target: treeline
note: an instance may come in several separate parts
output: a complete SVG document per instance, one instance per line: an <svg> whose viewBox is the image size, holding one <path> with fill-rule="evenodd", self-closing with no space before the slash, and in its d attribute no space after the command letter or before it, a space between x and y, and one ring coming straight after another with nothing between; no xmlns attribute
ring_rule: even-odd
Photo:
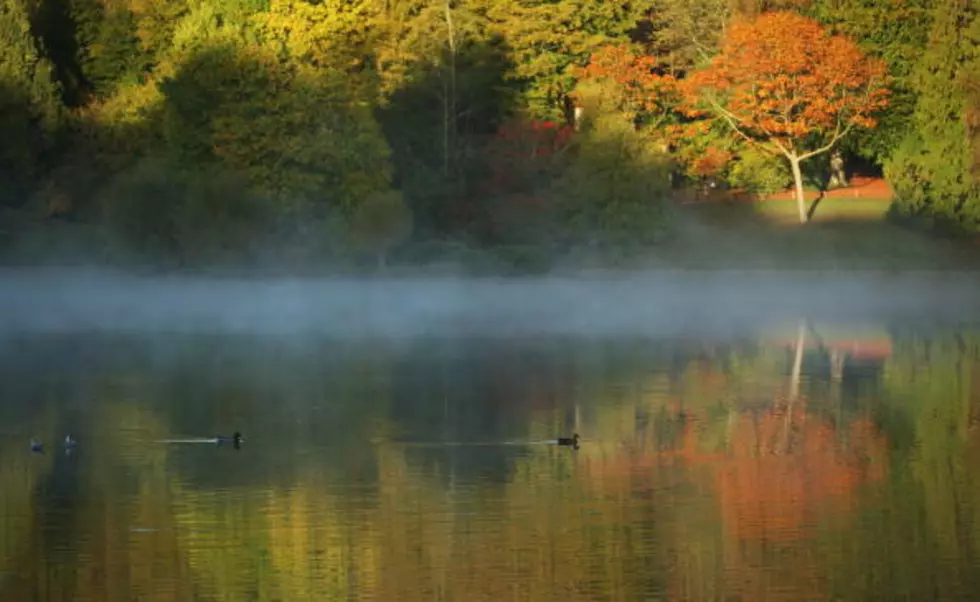
<svg viewBox="0 0 980 602"><path fill-rule="evenodd" d="M980 55L980 5L972 0L906 0L885 4L871 0L648 0L612 4L595 0L350 0L342 3L289 0L0 0L0 215L6 216L0 247L18 237L19 215L84 223L106 253L186 264L245 259L299 262L367 256L383 262L391 248L417 261L473 246L498 249L518 263L530 249L623 248L654 243L669 235L672 191L709 180L759 193L782 188L793 181L792 162L759 146L767 121L753 121L755 143L748 143L704 104L701 114L685 108L676 87L664 90L664 82L683 82L723 51L732 23L772 11L793 10L856 42L864 54L887 64L889 99L836 144L848 158L860 157L882 167L896 190L895 214L974 230L980 227ZM820 148L835 132L793 127L775 136L794 136L806 148ZM829 154L823 153L802 164L804 176L826 182ZM818 88L807 92L811 106L822 96ZM791 38L794 32L771 31L772 38Z"/></svg>

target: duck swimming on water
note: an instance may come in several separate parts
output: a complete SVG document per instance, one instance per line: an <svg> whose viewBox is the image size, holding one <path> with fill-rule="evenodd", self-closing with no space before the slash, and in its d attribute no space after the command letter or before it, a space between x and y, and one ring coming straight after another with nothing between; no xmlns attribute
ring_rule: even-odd
<svg viewBox="0 0 980 602"><path fill-rule="evenodd" d="M240 445L243 440L242 436L240 432L236 431L231 437L223 436L219 436L214 439L218 445L226 444L231 443L235 449L239 449Z"/></svg>
<svg viewBox="0 0 980 602"><path fill-rule="evenodd" d="M578 433L574 433L572 437L561 437L557 439L557 444L561 446L570 446L574 449L579 449L579 441L580 437Z"/></svg>
<svg viewBox="0 0 980 602"><path fill-rule="evenodd" d="M44 444L32 438L30 440L30 446L31 452L38 453L44 453L43 445Z"/></svg>

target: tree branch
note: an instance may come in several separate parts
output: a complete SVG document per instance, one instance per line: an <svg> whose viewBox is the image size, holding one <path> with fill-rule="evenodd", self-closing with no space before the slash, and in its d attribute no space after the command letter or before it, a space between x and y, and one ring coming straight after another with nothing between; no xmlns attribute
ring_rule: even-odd
<svg viewBox="0 0 980 602"><path fill-rule="evenodd" d="M698 41L697 37L695 35L691 35L691 40L697 53L698 53L703 60L709 60L712 58L712 54L708 51L708 47Z"/></svg>
<svg viewBox="0 0 980 602"><path fill-rule="evenodd" d="M801 161L826 152L833 148L836 143L852 129L854 124L853 120L845 125L841 122L840 114L838 112L838 121L833 135L830 141L825 145L807 153L800 155L799 160Z"/></svg>
<svg viewBox="0 0 980 602"><path fill-rule="evenodd" d="M766 147L766 145L742 131L739 127L737 117L718 103L709 99L709 102L721 117L725 120L735 133L739 135L748 142L765 150L771 152L771 149ZM764 133L767 137L767 141L772 143L780 153L788 157L791 155L790 150L786 148L767 130L763 126L758 126Z"/></svg>

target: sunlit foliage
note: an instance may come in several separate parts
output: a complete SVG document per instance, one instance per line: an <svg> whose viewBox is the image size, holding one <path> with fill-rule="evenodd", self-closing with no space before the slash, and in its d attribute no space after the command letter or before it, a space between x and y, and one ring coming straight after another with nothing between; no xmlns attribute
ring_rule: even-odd
<svg viewBox="0 0 980 602"><path fill-rule="evenodd" d="M895 183L897 198L894 209L900 216L924 218L926 222L948 229L974 231L980 230L980 181L976 169L976 83L980 67L980 53L977 48L980 37L980 19L975 8L964 2L937 3L927 47L916 70L910 78L918 99L911 121L913 127L897 147L887 165L887 173Z"/></svg>
<svg viewBox="0 0 980 602"><path fill-rule="evenodd" d="M738 21L727 30L720 53L706 69L698 70L685 81L695 115L701 109L710 111L729 125L734 133L769 153L787 159L793 172L801 222L807 221L800 162L828 151L854 128L871 128L876 125L875 114L886 106L888 90L884 63L866 57L854 42L841 36L830 35L819 23L790 12L766 13L752 21Z"/></svg>
<svg viewBox="0 0 980 602"><path fill-rule="evenodd" d="M274 256L287 238L323 256L358 255L350 221L363 199L401 196L414 225L401 248L409 255L427 245L481 247L506 256L555 253L600 240L631 248L659 243L674 219L662 206L694 189L728 185L753 195L785 186L784 160L802 198L802 179L821 180L829 148L839 148L847 160L870 159L872 173L884 165L897 193L895 214L975 229L974 191L979 151L975 7L968 2L841 0L652 0L611 4L595 0L361 0L337 3L300 0L222 0L205 3L182 0L6 0L0 9L0 86L3 92L1 164L4 202L47 223L57 219L107 233L105 216L117 215L102 194L147 161L165 161L179 183L213 172L218 180L230 173L245 182L245 192L273 208L264 216L278 236L253 240ZM553 123L563 137L552 155L502 166L501 136L518 123ZM197 239L224 229L198 211ZM92 255L114 261L115 245L100 239ZM628 177L612 168L621 155ZM177 262L206 262L207 254ZM771 165L761 160L765 153L778 156ZM529 245L537 251L502 248Z"/></svg>

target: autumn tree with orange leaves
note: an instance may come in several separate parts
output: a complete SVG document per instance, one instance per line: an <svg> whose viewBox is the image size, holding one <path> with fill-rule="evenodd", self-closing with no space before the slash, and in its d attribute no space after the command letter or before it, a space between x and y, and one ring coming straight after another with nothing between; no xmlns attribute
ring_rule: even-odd
<svg viewBox="0 0 980 602"><path fill-rule="evenodd" d="M764 151L788 159L793 175L801 224L808 221L801 166L803 161L829 151L854 128L872 128L876 126L875 114L887 105L887 68L884 62L867 57L854 42L842 36L831 34L817 22L792 12L764 13L755 19L735 21L727 32L720 52L707 67L691 74L685 81L690 116L713 115L726 123L734 133Z"/></svg>
<svg viewBox="0 0 980 602"><path fill-rule="evenodd" d="M597 93L588 89L588 84L613 83L617 97L615 107L631 119L643 116L647 124L656 127L664 123L671 110L678 103L678 82L674 76L664 72L656 57L648 56L636 56L627 44L603 46L593 53L585 67L573 71L580 83L573 96L578 103L588 104L590 95Z"/></svg>

